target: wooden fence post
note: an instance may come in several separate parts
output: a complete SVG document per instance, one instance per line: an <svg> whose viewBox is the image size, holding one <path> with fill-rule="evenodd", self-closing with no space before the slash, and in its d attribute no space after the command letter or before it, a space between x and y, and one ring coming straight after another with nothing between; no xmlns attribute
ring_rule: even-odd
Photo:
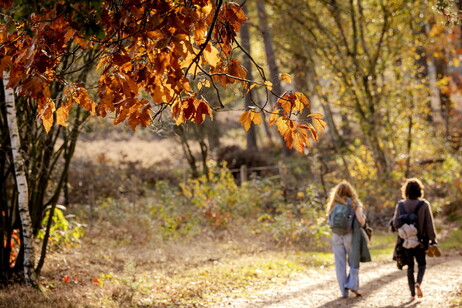
<svg viewBox="0 0 462 308"><path fill-rule="evenodd" d="M241 165L240 170L240 178L241 184L245 182L247 182L248 178L248 169L246 165Z"/></svg>

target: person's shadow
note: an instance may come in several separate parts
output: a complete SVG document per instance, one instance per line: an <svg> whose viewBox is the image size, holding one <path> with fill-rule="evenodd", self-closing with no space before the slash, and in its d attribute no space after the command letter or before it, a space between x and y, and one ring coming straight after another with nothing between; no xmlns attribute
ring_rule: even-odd
<svg viewBox="0 0 462 308"><path fill-rule="evenodd" d="M402 271L398 271L382 276L380 276L373 280L368 282L361 291L363 297L352 297L344 298L340 297L319 306L311 305L309 307L323 308L342 307L347 307L358 303L363 300L367 301L368 295L372 294L380 288L385 287L391 282L398 279L406 279L406 271L404 268ZM302 297L311 290L324 287L325 281L316 285L312 285L306 288L299 289L294 292L290 292L277 297L277 302L282 304L294 297ZM415 308L422 304L420 301L408 301L398 305L390 305L384 306L381 308ZM265 307L270 304L272 304L276 297L270 299L262 302L252 304L252 306L247 306L252 308L259 307ZM372 271L375 267L388 266L393 266L394 262L389 261L384 263L378 263L374 267L367 269ZM441 264L449 261L449 259L442 259L437 264L441 265ZM436 265L436 264L427 263L427 269ZM409 292L407 287L403 294L404 297Z"/></svg>
<svg viewBox="0 0 462 308"><path fill-rule="evenodd" d="M362 297L348 298L346 299L341 297L324 304L321 306L317 306L317 308L338 307L346 307L352 305L361 300ZM384 306L381 308L415 308L417 307L422 303L417 301L411 300L408 301L399 305L390 305Z"/></svg>

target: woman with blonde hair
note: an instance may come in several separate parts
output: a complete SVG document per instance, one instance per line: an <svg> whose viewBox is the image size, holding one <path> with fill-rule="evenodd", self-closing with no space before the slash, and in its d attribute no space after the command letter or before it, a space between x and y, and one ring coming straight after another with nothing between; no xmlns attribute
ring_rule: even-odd
<svg viewBox="0 0 462 308"><path fill-rule="evenodd" d="M359 292L359 263L372 261L367 246L367 239L361 228L366 223L362 205L353 187L347 182L341 182L333 188L331 192L327 209L329 222L333 233L332 238L332 246L335 259L336 276L341 293L344 298L348 297L349 290L357 296L362 296ZM349 271L347 275L347 256L348 260Z"/></svg>

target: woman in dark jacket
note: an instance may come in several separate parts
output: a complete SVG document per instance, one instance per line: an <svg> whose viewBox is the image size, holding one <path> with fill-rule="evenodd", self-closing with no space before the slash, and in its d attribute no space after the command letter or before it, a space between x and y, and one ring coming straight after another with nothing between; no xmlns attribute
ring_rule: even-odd
<svg viewBox="0 0 462 308"><path fill-rule="evenodd" d="M408 266L407 273L408 282L411 294L411 299L415 299L416 293L419 298L423 296L421 286L426 267L426 251L430 245L429 253L438 255L440 253L436 243L436 235L433 217L430 204L427 200L423 199L424 195L424 185L416 178L406 179L406 181L401 189L403 199L396 206L393 219L395 229L401 227L402 222L400 221L405 214L415 214L417 218L416 228L418 232L418 237L420 241L420 245L414 248L407 249L403 249L404 253L404 263ZM414 273L414 258L417 262L418 266L417 280L415 280Z"/></svg>

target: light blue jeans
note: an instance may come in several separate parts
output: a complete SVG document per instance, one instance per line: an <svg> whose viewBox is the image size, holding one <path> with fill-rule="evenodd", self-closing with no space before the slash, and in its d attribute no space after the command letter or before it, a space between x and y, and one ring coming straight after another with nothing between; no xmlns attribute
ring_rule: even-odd
<svg viewBox="0 0 462 308"><path fill-rule="evenodd" d="M348 289L357 291L359 288L359 268L353 268L351 259L352 253L352 232L345 235L339 235L334 233L332 237L332 243L333 251L335 259L335 265L338 284L343 297L348 296ZM348 257L349 272L347 276L347 258Z"/></svg>

